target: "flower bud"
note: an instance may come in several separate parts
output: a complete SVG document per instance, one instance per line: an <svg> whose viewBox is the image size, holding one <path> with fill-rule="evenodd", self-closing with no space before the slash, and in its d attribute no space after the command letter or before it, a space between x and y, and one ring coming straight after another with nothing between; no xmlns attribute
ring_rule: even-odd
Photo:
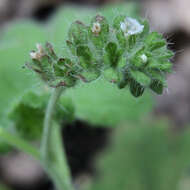
<svg viewBox="0 0 190 190"><path fill-rule="evenodd" d="M72 24L69 30L69 41L76 45L83 45L88 43L88 35L87 35L88 33L87 28L82 22L78 21L77 21L73 23Z"/></svg>
<svg viewBox="0 0 190 190"><path fill-rule="evenodd" d="M29 53L31 54L30 55L31 59L33 59L40 60L41 56L40 55L38 52L33 51Z"/></svg>
<svg viewBox="0 0 190 190"><path fill-rule="evenodd" d="M31 51L30 54L31 59L38 60L39 60L43 57L45 53L44 54L44 50L41 44L37 43L36 45L37 51Z"/></svg>
<svg viewBox="0 0 190 190"><path fill-rule="evenodd" d="M100 49L101 48L105 47L106 44L108 39L109 33L109 26L108 22L105 17L98 15L92 19L89 31L89 37L90 39L96 47Z"/></svg>
<svg viewBox="0 0 190 190"><path fill-rule="evenodd" d="M142 63L147 63L148 59L146 55L144 54L143 53L140 57L142 61Z"/></svg>
<svg viewBox="0 0 190 190"><path fill-rule="evenodd" d="M97 22L93 23L93 25L91 30L93 31L91 32L98 36L101 31L101 27L100 23Z"/></svg>

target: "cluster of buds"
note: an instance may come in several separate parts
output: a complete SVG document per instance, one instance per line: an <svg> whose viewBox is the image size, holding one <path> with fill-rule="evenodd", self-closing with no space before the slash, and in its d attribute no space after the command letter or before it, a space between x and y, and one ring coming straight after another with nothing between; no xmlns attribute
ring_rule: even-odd
<svg viewBox="0 0 190 190"><path fill-rule="evenodd" d="M44 47L40 44L36 44L37 51L31 51L30 54L32 61L31 63L26 63L26 66L30 69L34 71L39 74L39 75L42 79L44 81L51 87L56 87L54 88L61 86L69 87L74 86L77 79L76 78L75 74L76 69L70 59L64 58L58 58L58 57L55 53L53 47L50 43L46 43L45 47Z"/></svg>
<svg viewBox="0 0 190 190"><path fill-rule="evenodd" d="M150 32L148 21L142 21L122 15L117 16L113 21L113 23L108 23L107 19L101 15L97 15L91 21L90 25L86 25L80 21L73 22L68 32L68 39L66 43L72 55L72 58L58 58L53 50L52 46L48 43L45 49L39 44L37 46L37 51L33 51L30 53L33 63L27 66L40 74L43 80L47 81L49 85L57 87L61 85L70 87L76 84L76 80L80 79L86 82L90 82L103 75L110 81L118 85L119 88L129 87L132 95L136 97L141 96L146 88L148 88L161 95L165 86L166 88L166 74L172 71L172 65L170 60L174 53L167 49L167 44L161 35L156 32Z"/></svg>

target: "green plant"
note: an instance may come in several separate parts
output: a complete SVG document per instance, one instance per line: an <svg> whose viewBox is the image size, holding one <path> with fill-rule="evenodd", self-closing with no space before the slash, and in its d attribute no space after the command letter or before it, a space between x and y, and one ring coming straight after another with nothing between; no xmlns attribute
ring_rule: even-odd
<svg viewBox="0 0 190 190"><path fill-rule="evenodd" d="M16 63L10 67L4 64L2 66L2 81L7 81L2 86L2 91L1 98L7 98L1 109L0 114L3 118L0 125L8 126L6 130L2 127L0 129L0 136L3 141L14 146L31 155L39 161L59 190L63 189L68 190L73 189L69 171L60 135L60 123L62 119L66 122L70 122L76 117L87 121L93 124L101 124L105 126L115 126L127 119L137 119L139 115L142 117L146 107L148 111L151 103L147 94L139 100L142 105L137 105L140 109L135 108L135 113L129 113L134 109L135 101L128 93L126 89L128 86L133 97L140 97L144 93L145 89L150 89L161 95L166 84L165 77L167 72L171 72L171 64L169 60L174 54L168 50L166 42L161 35L155 32L150 32L148 22L139 19L135 19L125 15L126 9L121 6L120 9L123 14L116 16L110 13L110 8L100 11L103 13L98 15L92 10L87 13L92 16L91 22L85 13L80 13L78 19L86 21L88 25L78 21L73 22L68 31L68 38L65 43L67 45L64 49L60 48L60 40L65 39L67 33L58 17L50 28L58 28L54 33L56 37L52 40L56 45L54 48L49 42L44 46L39 43L36 50L30 51L30 58L21 72ZM26 51L31 48L31 43L38 40L43 43L49 36L45 31L34 24L18 24L4 36L4 41L10 41L11 47L8 47L9 51L14 55L17 63L23 61L23 58L28 59ZM39 151L29 143L27 143L41 138L41 147ZM28 68L36 73L46 83L40 83L39 87L34 85L40 82L36 77L27 70ZM2 46L1 53L1 58L11 60L10 56L6 57L7 46ZM13 93L16 98L11 104L9 108L5 111L4 110ZM23 38L23 34L19 31L26 32L32 32L30 40ZM74 95L76 101L73 103L67 98ZM69 9L70 13L66 16L74 19L73 12ZM18 55L23 48L24 57ZM30 86L36 86L35 90L31 89ZM63 90L66 95L61 97ZM5 72L10 73L5 78ZM80 81L89 84L81 84ZM13 33L17 38L12 37ZM47 104L49 96L51 98ZM90 104L93 100L95 104ZM56 39L57 35L61 38ZM90 94L85 96L88 91ZM142 102L147 99L145 103Z"/></svg>
<svg viewBox="0 0 190 190"><path fill-rule="evenodd" d="M152 121L150 122L144 122L133 124L126 124L115 129L116 132L113 135L113 142L106 152L102 154L98 160L98 167L99 175L97 175L97 179L84 188L90 190L113 190L117 189L150 190L152 189L157 190L183 190L188 188L180 188L181 179L183 179L185 172L189 165L189 161L190 155L188 150L190 142L190 133L189 128L183 131L177 133L173 132L166 121Z"/></svg>

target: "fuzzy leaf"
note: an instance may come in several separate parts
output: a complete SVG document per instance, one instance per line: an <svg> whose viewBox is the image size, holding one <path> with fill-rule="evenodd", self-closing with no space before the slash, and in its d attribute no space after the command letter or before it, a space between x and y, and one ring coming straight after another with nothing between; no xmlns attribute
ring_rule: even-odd
<svg viewBox="0 0 190 190"><path fill-rule="evenodd" d="M139 118L145 117L147 113L151 111L152 104L152 100L150 95L146 94L142 97L137 100L132 97L129 92L125 89L121 90L117 88L117 86L106 81L102 79L100 79L86 85L81 83L80 87L76 87L73 89L68 89L64 96L71 97L75 106L76 110L76 118L86 121L92 124L110 127L114 127L118 125L118 124L127 120L135 121L141 119Z"/></svg>
<svg viewBox="0 0 190 190"><path fill-rule="evenodd" d="M163 92L164 86L162 82L158 80L154 80L156 79L152 80L150 86L151 90L152 90L156 93L161 95Z"/></svg>
<svg viewBox="0 0 190 190"><path fill-rule="evenodd" d="M77 21L73 23L70 28L68 33L69 37L69 40L75 44L76 45L83 45L88 43L88 37L87 32L88 34L87 28L82 22L78 21Z"/></svg>
<svg viewBox="0 0 190 190"><path fill-rule="evenodd" d="M105 55L108 60L108 64L109 63L111 67L116 67L118 64L119 60L121 56L121 51L118 50L117 45L116 43L110 42L109 42L106 47L105 49L107 54Z"/></svg>
<svg viewBox="0 0 190 190"><path fill-rule="evenodd" d="M28 89L38 86L40 86L40 82L31 72L26 69L23 69L24 62L29 58L28 53L33 47L36 42L44 42L47 38L44 29L41 28L36 24L29 21L23 22L18 22L8 27L6 32L1 36L6 43L5 44L0 41L0 55L1 59L0 70L0 97L1 101L0 110L0 124L5 116L1 116L6 112L12 102L25 91Z"/></svg>
<svg viewBox="0 0 190 190"><path fill-rule="evenodd" d="M82 67L87 68L91 67L93 64L93 60L92 53L89 48L88 46L78 46L77 49L77 55L80 59L80 63Z"/></svg>
<svg viewBox="0 0 190 190"><path fill-rule="evenodd" d="M40 139L42 131L45 112L49 98L50 97L48 93L42 94L32 92L28 92L18 101L13 105L12 104L12 108L9 113L9 118L17 133L23 138L27 139L31 141ZM63 98L61 102L60 100L57 106L54 117L57 123L58 122L62 121L65 117L65 122L71 122L68 120L73 118L73 111L72 104L70 104L68 98L66 102Z"/></svg>
<svg viewBox="0 0 190 190"><path fill-rule="evenodd" d="M143 95L145 88L139 83L134 80L133 79L130 83L130 90L131 94L135 97L139 97Z"/></svg>
<svg viewBox="0 0 190 190"><path fill-rule="evenodd" d="M143 73L139 71L137 71L131 70L131 75L135 81L136 81L140 84L145 87L148 87L150 85L151 81L151 80L148 76Z"/></svg>

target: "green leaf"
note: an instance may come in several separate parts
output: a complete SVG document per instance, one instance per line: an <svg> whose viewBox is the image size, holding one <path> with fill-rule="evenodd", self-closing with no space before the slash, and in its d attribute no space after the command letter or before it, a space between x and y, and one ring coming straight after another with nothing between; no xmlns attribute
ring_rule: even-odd
<svg viewBox="0 0 190 190"><path fill-rule="evenodd" d="M108 69L107 68L104 72L104 75L105 79L109 81L110 82L114 83L118 82L119 78L117 71L111 68Z"/></svg>
<svg viewBox="0 0 190 190"><path fill-rule="evenodd" d="M179 189L179 184L183 183L184 176L189 164L190 155L188 150L190 145L190 133L189 128L177 134L171 133L171 129L166 121L141 122L143 121L130 124L129 123L117 128L113 134L112 140L107 150L100 155L97 162L98 177L89 185L88 190L114 190L118 189L149 190L170 190Z"/></svg>
<svg viewBox="0 0 190 190"><path fill-rule="evenodd" d="M162 48L155 50L157 51L152 52L152 55L155 57L157 57L162 60L167 60L171 59L174 55L174 51L173 53L172 51L167 49L167 47L162 47Z"/></svg>
<svg viewBox="0 0 190 190"><path fill-rule="evenodd" d="M121 21L122 22L125 20L126 16L127 15L119 15L117 16L116 16L113 22L113 27L117 30L121 30L120 25L121 25Z"/></svg>
<svg viewBox="0 0 190 190"><path fill-rule="evenodd" d="M123 48L126 48L127 44L127 40L122 31L121 30L117 30L119 31L116 31L116 37L120 46Z"/></svg>
<svg viewBox="0 0 190 190"><path fill-rule="evenodd" d="M2 61L0 65L0 97L1 101L0 110L0 124L4 117L3 115L9 107L11 103L21 95L28 89L35 87L40 86L39 79L27 69L23 69L22 66L24 65L25 61L29 59L29 53L31 49L33 49L36 42L46 42L47 36L44 29L37 24L30 21L18 22L13 24L6 28L6 32L2 34L2 38L0 41L0 56Z"/></svg>
<svg viewBox="0 0 190 190"><path fill-rule="evenodd" d="M139 120L141 118L146 116L151 110L152 105L152 101L151 96L145 93L143 97L136 99L131 95L127 89L118 89L116 85L109 83L102 79L100 79L86 85L81 83L80 86L72 89L68 89L64 96L71 97L75 106L76 110L76 118L86 121L94 125L99 125L109 127L116 127L118 124L128 120L133 121Z"/></svg>
<svg viewBox="0 0 190 190"><path fill-rule="evenodd" d="M116 31L116 37L119 43L122 48L125 48L127 44L127 40L122 31L120 27L122 21L123 23L124 19L125 21L126 15L119 15L115 17L113 23L113 27Z"/></svg>
<svg viewBox="0 0 190 190"><path fill-rule="evenodd" d="M80 21L75 21L75 22L71 24L68 34L69 38L69 40L75 44L76 45L83 45L88 43L88 35L87 26L86 26Z"/></svg>
<svg viewBox="0 0 190 190"><path fill-rule="evenodd" d="M15 102L12 106L12 109L10 110L8 115L11 122L19 136L23 138L31 141L35 140L39 140L41 136L43 126L43 122L46 108L50 95L46 93L28 92L21 97L19 101ZM57 106L55 112L54 118L56 122L59 122L63 120L61 119L65 119L64 123L65 122L69 122L71 118L72 121L74 111L72 107L72 105L69 100L65 101L65 99L61 99L63 100L59 101Z"/></svg>
<svg viewBox="0 0 190 190"><path fill-rule="evenodd" d="M130 83L130 90L131 94L135 97L139 97L143 95L145 88L139 83L134 80L133 79Z"/></svg>
<svg viewBox="0 0 190 190"><path fill-rule="evenodd" d="M172 63L168 61L169 62L165 62L160 65L160 70L164 71L165 72L171 72L172 71L172 67L173 67Z"/></svg>
<svg viewBox="0 0 190 190"><path fill-rule="evenodd" d="M150 33L146 38L145 41L146 44L150 45L155 41L161 39L162 39L162 35L157 33L158 32L154 32Z"/></svg>
<svg viewBox="0 0 190 190"><path fill-rule="evenodd" d="M142 23L144 26L143 32L140 34L140 37L143 38L147 36L149 34L150 30L149 22L146 20L145 19Z"/></svg>
<svg viewBox="0 0 190 190"><path fill-rule="evenodd" d="M120 89L125 88L129 83L130 85L130 83L132 79L132 77L129 69L126 69L124 66L124 69L120 71L120 81L118 83L118 88Z"/></svg>
<svg viewBox="0 0 190 190"><path fill-rule="evenodd" d="M117 66L122 53L119 49L118 51L117 44L113 42L109 42L106 47L105 49L106 51L106 56L105 54L107 61L108 59L108 63L111 67L115 68Z"/></svg>
<svg viewBox="0 0 190 190"><path fill-rule="evenodd" d="M132 49L132 47L133 49L136 43L136 40L137 36L135 35L130 35L127 39L127 45L128 51L131 51Z"/></svg>
<svg viewBox="0 0 190 190"><path fill-rule="evenodd" d="M164 89L164 85L163 82L162 82L158 80L152 80L150 86L151 90L152 90L156 93L161 95L162 94Z"/></svg>
<svg viewBox="0 0 190 190"><path fill-rule="evenodd" d="M131 70L131 75L135 81L142 85L142 86L147 87L150 85L151 81L151 79L146 75L142 72L135 70Z"/></svg>
<svg viewBox="0 0 190 190"><path fill-rule="evenodd" d="M161 41L156 41L151 43L149 47L151 52L152 51L153 51L162 47L166 45L166 41L164 40L159 40Z"/></svg>
<svg viewBox="0 0 190 190"><path fill-rule="evenodd" d="M68 47L73 55L76 55L76 49L74 45L71 41L67 40L66 43Z"/></svg>
<svg viewBox="0 0 190 190"><path fill-rule="evenodd" d="M93 66L93 58L92 53L89 47L87 46L78 46L77 49L77 55L80 59L80 65L84 68L89 68Z"/></svg>
<svg viewBox="0 0 190 190"><path fill-rule="evenodd" d="M22 137L26 139L33 140L39 139L41 136L42 129L43 125L43 121L44 113L46 106L47 101L48 103L48 97L50 97L46 95L44 96L38 96L38 95L31 92L29 92L23 96L21 100L14 104L12 109L9 114L9 118L13 123L14 127L15 127L18 134Z"/></svg>
<svg viewBox="0 0 190 190"><path fill-rule="evenodd" d="M150 59L149 61L148 68L155 69L166 72L171 72L172 68L172 66L171 62L167 61L163 61L154 59Z"/></svg>
<svg viewBox="0 0 190 190"><path fill-rule="evenodd" d="M130 59L131 64L137 68L137 69L141 69L140 68L142 69L145 68L145 67L149 58L148 57L146 54L148 53L146 52L145 51L145 47L143 47L138 50L137 51ZM143 61L142 59L142 55L146 56L147 60L147 61Z"/></svg>
<svg viewBox="0 0 190 190"><path fill-rule="evenodd" d="M101 71L93 68L89 68L89 69L82 71L80 75L79 73L79 77L83 82L87 82L88 83L93 81L99 78L101 74Z"/></svg>
<svg viewBox="0 0 190 190"><path fill-rule="evenodd" d="M58 63L53 65L54 67L54 71L56 76L63 77L63 78L67 76L65 75L69 75L67 74L72 71L73 65L74 65L70 59L66 58L61 58L56 62Z"/></svg>

